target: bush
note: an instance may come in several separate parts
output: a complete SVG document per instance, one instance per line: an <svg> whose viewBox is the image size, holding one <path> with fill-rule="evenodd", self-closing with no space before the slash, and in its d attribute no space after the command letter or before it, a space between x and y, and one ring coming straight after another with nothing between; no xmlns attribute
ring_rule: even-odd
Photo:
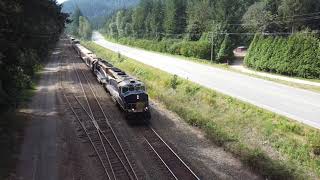
<svg viewBox="0 0 320 180"><path fill-rule="evenodd" d="M288 37L266 37L258 35L256 36L251 44L249 49L248 54L245 59L245 63L247 66L257 70L267 71L268 72L273 72L285 75L296 76L306 78L320 78L320 40L313 35L300 33L298 33Z"/></svg>
<svg viewBox="0 0 320 180"><path fill-rule="evenodd" d="M211 55L211 47L210 42L202 40L203 41L184 41L173 39L164 39L160 41L154 40L139 39L129 38L122 38L118 39L119 43L127 45L145 49L148 50L160 52L173 54L176 55L181 55L186 57L190 57L209 60Z"/></svg>

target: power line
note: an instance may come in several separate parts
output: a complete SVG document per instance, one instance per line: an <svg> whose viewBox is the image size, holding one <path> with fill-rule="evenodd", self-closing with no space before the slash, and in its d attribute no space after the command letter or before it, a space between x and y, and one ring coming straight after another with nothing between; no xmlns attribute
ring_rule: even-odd
<svg viewBox="0 0 320 180"><path fill-rule="evenodd" d="M301 14L297 15L287 16L288 17L296 17L305 16L318 15L320 14L320 12L313 12L315 13Z"/></svg>
<svg viewBox="0 0 320 180"><path fill-rule="evenodd" d="M317 16L309 17L308 17L297 19L289 20L279 21L281 20L276 20L267 22L268 24L275 23L291 23L305 21L317 20L320 19L320 15ZM248 23L230 24L229 25L228 23L224 25L237 26L246 26L259 25L263 25L266 23Z"/></svg>

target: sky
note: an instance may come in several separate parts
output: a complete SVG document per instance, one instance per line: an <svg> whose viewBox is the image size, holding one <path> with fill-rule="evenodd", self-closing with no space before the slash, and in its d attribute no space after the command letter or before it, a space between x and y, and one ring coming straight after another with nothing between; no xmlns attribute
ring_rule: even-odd
<svg viewBox="0 0 320 180"><path fill-rule="evenodd" d="M58 3L62 3L68 0L57 0Z"/></svg>

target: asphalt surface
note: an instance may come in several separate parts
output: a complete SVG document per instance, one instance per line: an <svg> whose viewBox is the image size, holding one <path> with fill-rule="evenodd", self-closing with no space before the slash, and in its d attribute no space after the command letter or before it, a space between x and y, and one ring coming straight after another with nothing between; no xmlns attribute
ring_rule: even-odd
<svg viewBox="0 0 320 180"><path fill-rule="evenodd" d="M271 111L317 128L320 128L320 94L279 84L273 82L252 77L229 71L200 64L174 57L121 45L106 41L100 33L94 31L92 39L95 43L113 51L118 52L128 57L172 74L174 74L209 88L244 101L253 104L257 106Z"/></svg>

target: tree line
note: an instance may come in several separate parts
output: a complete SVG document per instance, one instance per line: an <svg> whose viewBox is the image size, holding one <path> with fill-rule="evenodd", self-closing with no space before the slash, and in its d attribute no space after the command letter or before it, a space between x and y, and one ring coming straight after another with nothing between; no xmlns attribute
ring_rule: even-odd
<svg viewBox="0 0 320 180"><path fill-rule="evenodd" d="M91 39L92 33L92 27L90 22L87 17L85 17L79 8L78 6L73 13L71 18L72 22L67 28L67 33L69 33L76 37L81 38L88 40Z"/></svg>
<svg viewBox="0 0 320 180"><path fill-rule="evenodd" d="M63 12L72 14L73 13L74 13L77 8L81 9L83 16L87 17L87 18L90 22L91 23L93 28L100 28L105 22L105 18L117 10L124 7L130 7L138 4L139 0L68 0L63 3Z"/></svg>
<svg viewBox="0 0 320 180"><path fill-rule="evenodd" d="M199 58L211 59L210 51L213 50L213 60L217 62L226 62L227 59L232 59L233 54L232 51L235 47L243 45L248 46L252 41L255 34L264 34L264 36L276 36L287 37L295 33L302 31L306 31L310 32L320 29L320 4L312 0L210 0L141 0L139 4L135 7L121 9L108 18L103 30L110 36L125 44L132 45L152 50ZM193 52L196 47L198 52Z"/></svg>
<svg viewBox="0 0 320 180"><path fill-rule="evenodd" d="M68 15L61 12L62 7L52 0L30 0L26 2L22 0L3 0L0 4L0 70L0 109L6 109L16 102L20 95L25 89L30 88L35 72L39 69L41 64L45 62L48 56L49 49L57 42L64 28L67 21Z"/></svg>
<svg viewBox="0 0 320 180"><path fill-rule="evenodd" d="M261 35L256 35L252 43L251 44L249 52L245 59L246 65L254 69L275 73L277 73L292 76L297 76L305 78L316 78L320 79L320 39L316 34L312 34L306 35L305 32L301 32L290 36L291 37L265 37Z"/></svg>
<svg viewBox="0 0 320 180"><path fill-rule="evenodd" d="M206 36L208 32L220 33L239 33L248 32L252 33L261 32L295 32L307 29L319 29L320 23L318 20L320 16L320 4L312 0L279 0L275 1L271 0L141 0L137 7L122 9L114 13L107 21L104 30L114 36L123 37L152 38L160 39L164 37L178 38L182 38L193 41L199 40L202 36Z"/></svg>

